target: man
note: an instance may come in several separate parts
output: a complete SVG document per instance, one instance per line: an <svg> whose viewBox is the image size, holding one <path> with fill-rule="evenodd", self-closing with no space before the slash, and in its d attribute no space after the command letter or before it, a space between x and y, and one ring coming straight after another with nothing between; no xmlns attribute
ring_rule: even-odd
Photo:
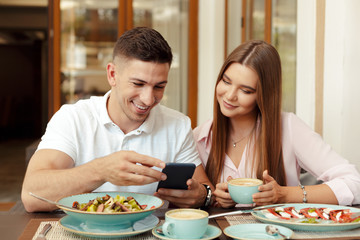
<svg viewBox="0 0 360 240"><path fill-rule="evenodd" d="M48 211L57 208L31 197L29 192L54 200L70 195L94 191L118 191L137 192L152 194L156 191L157 182L166 179L166 175L161 172L167 162L192 162L197 165L193 178L187 181L188 190L159 189L156 195L180 207L201 207L207 198L207 189L202 183L211 185L200 162L193 139L189 118L178 112L157 104L162 100L172 59L171 49L165 40L157 31L147 28L135 28L124 33L118 40L114 48L113 61L107 65L107 77L111 90L102 97L93 97L87 100L81 100L72 105L64 105L53 117L49 123L37 150L29 162L22 189L22 200L27 211Z"/></svg>

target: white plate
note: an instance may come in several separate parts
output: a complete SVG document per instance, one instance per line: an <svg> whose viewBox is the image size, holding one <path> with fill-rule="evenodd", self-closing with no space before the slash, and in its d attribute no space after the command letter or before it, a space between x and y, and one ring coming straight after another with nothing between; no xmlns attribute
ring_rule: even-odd
<svg viewBox="0 0 360 240"><path fill-rule="evenodd" d="M236 225L233 225L228 227L224 229L224 234L234 239L248 239L246 240L253 239L284 239L279 235L272 236L268 234L267 234L265 229L268 224L240 224ZM288 237L289 239L293 236L293 232L291 229L284 227L272 224L272 225L277 227L281 233Z"/></svg>
<svg viewBox="0 0 360 240"><path fill-rule="evenodd" d="M156 226L159 222L159 220L155 215L150 215L143 220L138 221L133 224L132 229L119 229L115 226L107 226L105 230L102 225L97 228L93 228L93 226L89 227L84 223L70 216L66 216L62 218L59 222L60 226L66 230L74 233L80 235L88 237L97 238L119 238L132 236L140 234L150 230Z"/></svg>
<svg viewBox="0 0 360 240"><path fill-rule="evenodd" d="M319 223L302 223L298 221L294 220L278 219L271 219L267 217L260 211L255 211L251 213L254 217L262 222L266 223L270 223L284 226L295 230L308 231L337 231L348 230L360 227L360 222L346 223L336 223L331 221L323 220L319 220ZM295 203L291 204L286 204L282 206L282 208L293 207L297 210L304 208L312 207L319 208L330 208L335 210L338 209L349 209L353 212L360 212L360 208L356 208L344 206L323 204L298 204ZM277 205L268 205L270 206L277 207Z"/></svg>
<svg viewBox="0 0 360 240"><path fill-rule="evenodd" d="M199 239L204 240L208 240L216 238L220 236L222 232L218 227L212 225L208 225L208 227L204 235ZM162 226L158 226L152 230L152 233L155 237L166 240L172 240L172 238L170 238L162 234L160 234L155 230L158 229L162 229ZM182 239L177 239L180 240Z"/></svg>

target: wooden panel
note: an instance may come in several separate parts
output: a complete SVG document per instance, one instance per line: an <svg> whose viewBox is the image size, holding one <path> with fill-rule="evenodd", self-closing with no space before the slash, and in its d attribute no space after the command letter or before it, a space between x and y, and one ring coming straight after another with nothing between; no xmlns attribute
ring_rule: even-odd
<svg viewBox="0 0 360 240"><path fill-rule="evenodd" d="M269 43L271 44L271 39L272 17L272 0L266 0L265 3L265 29L264 40Z"/></svg>
<svg viewBox="0 0 360 240"><path fill-rule="evenodd" d="M49 51L48 55L49 59L48 78L48 121L56 111L60 108L61 104L61 98L60 83L61 85L60 76L60 0L48 0L49 27L48 31L49 33Z"/></svg>
<svg viewBox="0 0 360 240"><path fill-rule="evenodd" d="M133 13L132 0L118 0L118 37L120 37L125 31L133 28Z"/></svg>
<svg viewBox="0 0 360 240"><path fill-rule="evenodd" d="M126 0L126 15L124 16L126 19L126 29L128 30L133 28L133 13L132 0Z"/></svg>
<svg viewBox="0 0 360 240"><path fill-rule="evenodd" d="M188 52L188 108L188 115L191 119L192 127L193 128L197 126L197 120L198 86L198 27L198 0L189 0L189 24L188 43L189 47Z"/></svg>
<svg viewBox="0 0 360 240"><path fill-rule="evenodd" d="M118 37L120 37L126 30L126 18L123 16L126 16L126 4L127 0L118 0Z"/></svg>

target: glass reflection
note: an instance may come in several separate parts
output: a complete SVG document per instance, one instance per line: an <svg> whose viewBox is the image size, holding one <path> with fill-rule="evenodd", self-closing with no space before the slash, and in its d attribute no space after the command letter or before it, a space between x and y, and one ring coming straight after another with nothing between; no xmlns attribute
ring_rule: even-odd
<svg viewBox="0 0 360 240"><path fill-rule="evenodd" d="M101 4L95 1L83 0L62 0L60 4L61 14L61 78L62 104L75 102L79 99L83 98L87 98L92 95L103 95L109 88L106 77L106 64L111 61L113 45L117 38L117 1L111 0L101 1Z"/></svg>
<svg viewBox="0 0 360 240"><path fill-rule="evenodd" d="M282 94L283 99L282 104L283 110L288 111L295 112L296 94L296 40L297 6L297 0L272 0L272 43L278 51L281 58L282 64L283 84L282 88L283 90Z"/></svg>
<svg viewBox="0 0 360 240"><path fill-rule="evenodd" d="M246 20L245 22L246 26L245 37L245 41L253 39L264 39L265 29L265 0L245 0L247 1L246 14Z"/></svg>

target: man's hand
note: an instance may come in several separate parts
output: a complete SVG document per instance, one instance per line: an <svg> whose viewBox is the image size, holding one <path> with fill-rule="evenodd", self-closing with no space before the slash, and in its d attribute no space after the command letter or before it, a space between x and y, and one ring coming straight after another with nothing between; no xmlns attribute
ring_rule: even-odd
<svg viewBox="0 0 360 240"><path fill-rule="evenodd" d="M186 184L188 185L188 189L186 190L169 189L161 188L154 195L164 200L167 200L173 204L179 207L186 208L194 207L198 207L202 206L204 202L207 195L207 191L204 186L204 185L198 182L194 179L189 179Z"/></svg>
<svg viewBox="0 0 360 240"><path fill-rule="evenodd" d="M49 211L55 209L56 206L45 204L29 195L28 192L33 192L49 199L54 200L70 195L92 191L99 187L107 181L119 186L132 185L141 185L159 181L160 180L166 179L166 175L159 171L150 167L156 166L161 169L165 167L165 163L158 159L143 155L130 151L120 151L107 156L95 159L85 164L74 167L74 161L66 154L60 151L54 150L44 149L36 152L30 161L26 173L22 190L22 199L26 210L30 212L39 211Z"/></svg>
<svg viewBox="0 0 360 240"><path fill-rule="evenodd" d="M165 168L165 163L158 159L131 151L120 151L98 159L94 160L96 163L96 168L98 169L98 173L105 182L110 182L115 185L123 186L136 185L143 185L155 182L166 179L166 175L159 171L151 168L153 167L157 167L161 169Z"/></svg>
<svg viewBox="0 0 360 240"><path fill-rule="evenodd" d="M218 183L214 192L216 204L216 206L219 206L225 208L231 208L235 206L236 204L232 199L228 191L228 186L227 182L222 182L224 183ZM230 175L227 180L228 181L233 178Z"/></svg>

